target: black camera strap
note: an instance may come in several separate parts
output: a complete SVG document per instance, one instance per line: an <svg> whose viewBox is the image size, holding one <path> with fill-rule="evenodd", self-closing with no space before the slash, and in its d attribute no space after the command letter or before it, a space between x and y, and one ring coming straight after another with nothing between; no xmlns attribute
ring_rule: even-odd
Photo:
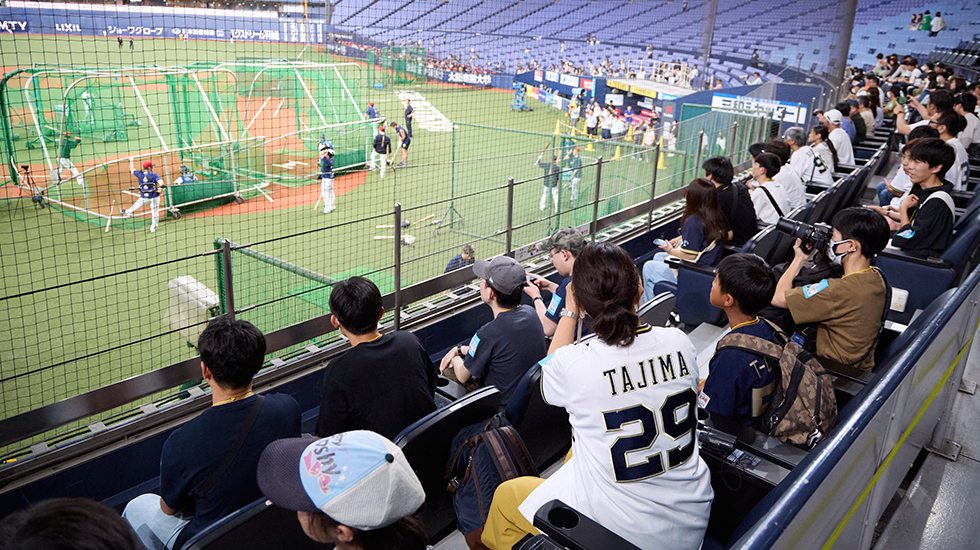
<svg viewBox="0 0 980 550"><path fill-rule="evenodd" d="M264 400L264 396L258 395L249 415L243 424L237 438L221 462L209 476L205 480L192 490L190 494L198 500L204 499L214 486L220 479L237 457L258 417Z"/></svg>
<svg viewBox="0 0 980 550"><path fill-rule="evenodd" d="M777 213L780 218L784 217L784 213L780 208L768 189L761 185L760 188L766 195L773 206Z"/></svg>

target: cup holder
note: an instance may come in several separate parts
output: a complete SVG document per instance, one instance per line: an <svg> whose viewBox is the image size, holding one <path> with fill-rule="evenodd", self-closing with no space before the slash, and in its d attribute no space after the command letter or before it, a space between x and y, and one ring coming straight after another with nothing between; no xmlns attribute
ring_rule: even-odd
<svg viewBox="0 0 980 550"><path fill-rule="evenodd" d="M580 521L577 513L571 509L565 508L554 508L548 512L548 519L549 523L556 527L563 529L571 529L576 527Z"/></svg>
<svg viewBox="0 0 980 550"><path fill-rule="evenodd" d="M444 387L449 385L450 381L446 378L442 376L437 376L436 385L438 387Z"/></svg>

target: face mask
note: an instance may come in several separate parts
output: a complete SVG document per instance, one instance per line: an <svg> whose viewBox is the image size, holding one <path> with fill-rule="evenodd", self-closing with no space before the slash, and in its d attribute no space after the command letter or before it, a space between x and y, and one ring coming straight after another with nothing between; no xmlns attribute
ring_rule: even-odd
<svg viewBox="0 0 980 550"><path fill-rule="evenodd" d="M838 254L836 251L837 246L838 246L849 241L850 239L838 241L831 241L827 248L827 255L828 257L834 265L841 266L842 264L842 259L851 252L846 252L842 254Z"/></svg>

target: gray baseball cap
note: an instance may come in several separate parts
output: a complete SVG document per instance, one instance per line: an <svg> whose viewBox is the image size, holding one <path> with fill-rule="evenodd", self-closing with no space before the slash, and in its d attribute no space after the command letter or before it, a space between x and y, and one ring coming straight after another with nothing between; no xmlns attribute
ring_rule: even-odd
<svg viewBox="0 0 980 550"><path fill-rule="evenodd" d="M578 231L570 227L560 229L553 234L549 239L546 246L548 250L567 250L574 256L578 254L584 247L586 243L584 238Z"/></svg>
<svg viewBox="0 0 980 550"><path fill-rule="evenodd" d="M473 267L473 271L477 278L484 279L494 290L507 295L513 294L519 288L523 287L526 283L526 273L522 265L512 258L505 256L499 256L489 260L477 260Z"/></svg>

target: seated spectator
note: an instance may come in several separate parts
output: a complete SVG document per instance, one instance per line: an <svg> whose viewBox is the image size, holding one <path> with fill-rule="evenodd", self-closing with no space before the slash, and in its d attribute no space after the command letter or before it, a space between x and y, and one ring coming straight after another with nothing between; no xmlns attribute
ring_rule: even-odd
<svg viewBox="0 0 980 550"><path fill-rule="evenodd" d="M939 89L932 92L928 95L928 102L924 106L916 97L909 97L907 105L902 108L903 112L898 115L896 119L896 132L903 135L908 135L915 127L928 125L933 116L938 112L953 109L954 103L954 98L952 94L946 90ZM921 121L914 123L908 123L907 117L916 113L921 117Z"/></svg>
<svg viewBox="0 0 980 550"><path fill-rule="evenodd" d="M476 261L474 257L475 251L473 245L469 243L463 245L461 252L452 258L445 268L444 273L448 273L455 270L470 266Z"/></svg>
<svg viewBox="0 0 980 550"><path fill-rule="evenodd" d="M755 183L750 186L751 197L757 218L763 224L773 225L782 217L788 214L791 210L789 194L782 184L771 179L778 173L780 168L779 159L772 153L761 153L756 155L752 168L752 173Z"/></svg>
<svg viewBox="0 0 980 550"><path fill-rule="evenodd" d="M851 141L848 135L841 127L843 116L839 110L834 109L822 114L823 118L821 121L830 130L829 137L829 141L833 144L836 151L839 164L854 165L855 161Z"/></svg>
<svg viewBox="0 0 980 550"><path fill-rule="evenodd" d="M757 85L762 84L762 80L759 72L754 72L750 77L748 76L744 77L747 85Z"/></svg>
<svg viewBox="0 0 980 550"><path fill-rule="evenodd" d="M874 129L876 126L876 114L872 107L872 104L877 105L877 102L866 95L862 95L857 98L858 105L857 114L863 121L865 130L864 135L865 139L874 135Z"/></svg>
<svg viewBox="0 0 980 550"><path fill-rule="evenodd" d="M940 138L955 151L955 162L947 173L946 178L952 185L954 191L962 191L966 190L969 173L969 159L966 149L956 136L966 127L966 118L952 110L937 112L931 119L929 124L940 132Z"/></svg>
<svg viewBox="0 0 980 550"><path fill-rule="evenodd" d="M886 302L887 287L881 274L870 266L873 259L887 244L889 235L888 225L880 215L862 207L850 207L837 213L832 220L833 233L826 252L830 261L843 267L843 278L824 279L816 283L793 288L793 280L800 272L809 255L802 250L798 238L794 246L794 259L778 281L772 302L774 306L788 309L796 325L816 324L815 342L805 342L804 347L816 356L825 367L848 366L870 371L874 365L874 351Z"/></svg>
<svg viewBox="0 0 980 550"><path fill-rule="evenodd" d="M954 203L949 193L953 190L952 184L946 179L946 175L956 161L955 150L940 139L919 139L909 150L909 161L906 168L911 182L920 189L915 192L909 193L903 199L899 210L901 227L891 242L893 246L915 255L938 257L951 243L954 218Z"/></svg>
<svg viewBox="0 0 980 550"><path fill-rule="evenodd" d="M681 222L680 235L659 245L662 250L643 266L643 286L644 290L643 303L647 302L655 297L655 285L660 282L677 283L677 277L666 261L667 257L672 256L713 267L720 260L724 242L728 233L720 206L717 192L713 184L705 179L697 178L690 183L685 194L685 207Z"/></svg>
<svg viewBox="0 0 980 550"><path fill-rule="evenodd" d="M980 120L975 113L977 105L977 98L971 94L967 93L963 93L955 97L954 109L956 113L964 117L967 126L956 136L962 144L968 151L973 143L980 143Z"/></svg>
<svg viewBox="0 0 980 550"><path fill-rule="evenodd" d="M480 280L481 300L492 308L494 319L480 328L467 345L450 349L441 361L440 372L465 384L472 378L477 379L476 385L496 386L503 394L501 409L506 406L517 384L528 369L545 356L546 348L542 324L533 308L520 304L527 277L523 267L515 259L505 256L498 256L491 261L479 260L474 264L473 272Z"/></svg>
<svg viewBox="0 0 980 550"><path fill-rule="evenodd" d="M841 102L835 106L835 110L841 113L841 119L839 123L840 128L845 132L852 145L857 141L857 130L854 121L850 116L851 112L851 107L849 103L845 102Z"/></svg>
<svg viewBox="0 0 980 550"><path fill-rule="evenodd" d="M713 157L708 159L702 164L705 174L704 178L715 186L718 197L718 201L729 236L728 243L739 248L757 233L758 227L754 208L748 188L742 184L733 182L734 170L730 160L725 157Z"/></svg>
<svg viewBox="0 0 980 550"><path fill-rule="evenodd" d="M351 349L330 362L325 369L319 414L315 432L318 437L325 437L349 430L370 430L392 439L410 424L435 410L434 393L436 382L436 369L418 338L410 332L397 331L382 335L378 329L378 323L384 311L380 291L374 283L363 277L355 276L334 285L329 298L331 322L350 342Z"/></svg>
<svg viewBox="0 0 980 550"><path fill-rule="evenodd" d="M783 141L775 139L765 144L764 151L776 155L780 163L779 172L771 178L781 185L786 191L790 201L790 209L796 209L806 204L806 188L800 176L789 162L791 157L791 148Z"/></svg>
<svg viewBox="0 0 980 550"><path fill-rule="evenodd" d="M307 536L314 541L333 544L339 550L426 550L427 537L423 524L414 514L424 503L425 495L422 485L399 447L381 435L368 431L350 431L319 440L309 436L273 441L262 453L258 466L258 483L263 495L275 505L296 512L298 520Z"/></svg>
<svg viewBox="0 0 980 550"><path fill-rule="evenodd" d="M255 481L256 466L262 449L275 439L299 436L301 417L299 405L291 396L283 394L254 395L251 381L264 362L266 343L263 333L246 321L217 317L201 334L198 342L202 375L212 389L212 406L173 432L164 444L160 461L160 495L144 494L129 502L123 514L148 550L179 549L185 541L202 529L261 496ZM234 460L220 470L228 454L237 451ZM236 449L236 441L245 433L244 444Z"/></svg>
<svg viewBox="0 0 980 550"><path fill-rule="evenodd" d="M793 127L786 130L783 138L792 152L789 165L800 178L804 186L811 184L827 187L833 186L832 167L826 165L821 157L807 143L807 136L803 129L798 127Z"/></svg>
<svg viewBox="0 0 980 550"><path fill-rule="evenodd" d="M699 398L699 405L710 413L746 425L754 423L765 411L776 385L776 377L767 359L752 352L728 348L716 351L710 360L708 375ZM725 258L718 264L709 299L711 304L724 310L731 328L730 334L743 334L774 342L773 330L765 320L758 317L758 313L771 304L777 281L773 271L761 258L752 254L736 254Z"/></svg>
<svg viewBox="0 0 980 550"><path fill-rule="evenodd" d="M23 510L7 515L0 523L0 549L9 550L144 550L140 540L129 524L112 509L100 503L82 498L55 498L40 501Z"/></svg>
<svg viewBox="0 0 980 550"><path fill-rule="evenodd" d="M868 133L868 129L863 118L859 112L859 102L856 98L849 99L845 102L849 108L849 113L845 115L845 119L849 119L854 127L854 135L852 141L852 145L858 145L866 139ZM842 123L842 127L846 125Z"/></svg>
<svg viewBox="0 0 980 550"><path fill-rule="evenodd" d="M483 543L492 550L507 549L527 534L538 534L530 520L541 505L557 498L640 548L698 549L704 537L713 493L707 468L700 456L696 440L696 408L698 373L695 348L688 337L678 329L642 326L636 312L642 291L632 258L624 249L609 243L601 242L587 245L577 259L566 306L570 314L560 320L553 346L559 347L541 363L541 393L546 402L567 409L574 434L570 459L548 479L522 477L504 482L495 493L482 536ZM576 317L585 312L591 317L598 339L573 345ZM624 436L624 432L649 434L641 441Z"/></svg>
<svg viewBox="0 0 980 550"><path fill-rule="evenodd" d="M910 160L908 154L911 148L921 138L939 138L939 131L930 126L921 126L912 130L909 136L910 140L905 145L902 151L900 164L891 180L886 178L878 184L876 190L879 200L879 207L887 208L890 213L879 212L898 222L898 210L900 203L900 199L905 197L913 185L908 175L907 164Z"/></svg>
<svg viewBox="0 0 980 550"><path fill-rule="evenodd" d="M829 129L822 124L811 127L808 136L809 142L814 152L820 157L824 164L832 174L836 170L839 163L838 155L835 147L833 143L829 138Z"/></svg>
<svg viewBox="0 0 980 550"><path fill-rule="evenodd" d="M545 336L550 337L554 334L563 309L567 290L567 286L570 282L576 256L585 245L585 241L581 234L573 228L562 228L553 234L546 245L556 270L564 278L559 285L535 274L531 274L532 283L524 287L524 292L531 297L537 314L541 322ZM552 295L551 299L546 308L540 290L548 290Z"/></svg>

